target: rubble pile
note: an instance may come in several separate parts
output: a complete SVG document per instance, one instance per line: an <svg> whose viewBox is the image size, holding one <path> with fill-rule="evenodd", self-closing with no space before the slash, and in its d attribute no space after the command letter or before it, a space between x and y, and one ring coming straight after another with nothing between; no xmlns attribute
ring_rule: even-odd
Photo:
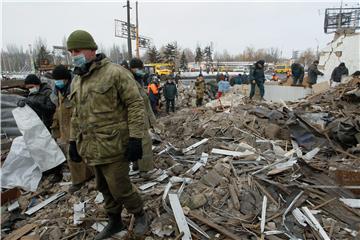
<svg viewBox="0 0 360 240"><path fill-rule="evenodd" d="M352 239L360 238L360 204L357 198L360 193L360 149L359 78L354 78L348 83L293 103L252 102L231 91L225 101L214 100L202 108L183 108L175 113L159 119L158 127L160 134L153 134L155 163L158 169L151 180L142 179L134 171L130 172L132 181L139 188L151 220L151 231L146 239ZM28 215L28 210L56 194L67 191L69 176L65 172L65 182L52 185L45 179L36 193L24 192L18 200L19 206L16 210L2 212L2 234L11 234L22 229L24 235L32 232L39 239L92 239L106 220L102 207L101 195L96 191L93 180L75 194L61 194L51 203ZM132 226L131 215L123 211L123 218L130 231L116 235L116 239L130 239ZM186 100L191 101L195 97L183 90L179 92L182 106L191 106Z"/></svg>

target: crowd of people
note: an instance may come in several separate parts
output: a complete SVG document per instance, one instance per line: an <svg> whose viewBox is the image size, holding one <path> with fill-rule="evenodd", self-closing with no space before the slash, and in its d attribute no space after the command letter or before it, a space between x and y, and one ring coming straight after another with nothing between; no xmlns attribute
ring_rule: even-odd
<svg viewBox="0 0 360 240"><path fill-rule="evenodd" d="M97 188L104 196L104 207L109 219L108 224L95 238L96 240L105 239L126 228L121 219L121 213L124 207L135 216L134 233L141 236L149 230L149 221L143 206L143 202L136 188L131 182L129 176L129 166L139 171L142 178L150 179L155 169L153 161L152 142L149 129L156 127L156 117L159 113L162 94L166 102L165 113L176 112L175 102L178 97L178 91L177 86L179 78L169 78L162 87L159 78L155 75L149 76L144 70L144 64L140 59L134 58L129 62L125 61L120 65L111 62L104 54L96 52L98 47L90 33L82 30L78 30L71 33L67 40L67 48L71 54L74 70L70 71L66 66L60 65L56 66L52 72L55 87L52 89L48 84L44 83L34 74L28 75L25 80L25 85L29 92L28 96L17 103L20 108L27 105L33 109L57 141L61 149L66 153L72 180L71 193L78 191L89 179L95 177ZM209 81L205 83L204 76L200 73L195 82L194 86L196 94L196 106L201 107L206 93L212 99L219 99L230 90L230 74L219 74L216 81ZM249 82L251 86L250 99L254 97L256 86L260 91L260 98L264 100L265 90L264 86L265 78L264 70L266 61L260 59L252 67L249 75L244 78L240 75L237 84ZM304 69L299 63L294 63L291 68L294 85L302 84L304 76ZM343 62L333 72L331 77L332 85L339 84L343 75L348 75L348 70ZM316 84L318 75L324 75L317 68L319 62L315 61L308 69L309 83ZM48 171L53 177L54 182L61 180L62 176L61 170L62 165Z"/></svg>

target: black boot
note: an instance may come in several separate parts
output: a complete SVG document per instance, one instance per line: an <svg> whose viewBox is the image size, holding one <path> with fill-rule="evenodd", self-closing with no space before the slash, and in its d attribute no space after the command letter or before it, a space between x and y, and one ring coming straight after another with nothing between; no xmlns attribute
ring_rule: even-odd
<svg viewBox="0 0 360 240"><path fill-rule="evenodd" d="M108 215L109 219L108 223L105 227L100 233L95 236L95 240L100 240L108 238L117 233L125 229L125 227L122 222L121 216L120 212L119 214L110 214Z"/></svg>
<svg viewBox="0 0 360 240"><path fill-rule="evenodd" d="M135 215L134 229L133 231L135 235L140 236L144 236L149 230L149 220L146 213L145 213L143 209L140 213L136 214Z"/></svg>
<svg viewBox="0 0 360 240"><path fill-rule="evenodd" d="M68 192L71 194L75 193L76 192L81 189L81 187L85 184L83 183L79 183L77 184L72 184L69 188Z"/></svg>

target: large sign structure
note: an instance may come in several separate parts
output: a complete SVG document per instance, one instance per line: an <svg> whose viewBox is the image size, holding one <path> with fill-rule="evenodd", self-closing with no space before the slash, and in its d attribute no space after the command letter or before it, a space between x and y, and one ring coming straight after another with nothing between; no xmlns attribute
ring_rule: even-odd
<svg viewBox="0 0 360 240"><path fill-rule="evenodd" d="M118 37L127 39L128 37L128 27L127 22L121 20L115 19L115 37ZM151 39L147 37L141 36L139 36L139 47L142 48L149 48L151 44ZM130 24L130 36L132 40L136 40L136 27L134 24Z"/></svg>
<svg viewBox="0 0 360 240"><path fill-rule="evenodd" d="M128 36L128 27L127 22L121 20L115 19L115 37L126 38L127 40ZM134 24L130 24L130 31L131 39L134 40L136 39L136 27Z"/></svg>
<svg viewBox="0 0 360 240"><path fill-rule="evenodd" d="M360 8L327 8L325 12L324 28L324 32L327 33L332 33L342 31L346 31L355 32L355 30L360 29Z"/></svg>

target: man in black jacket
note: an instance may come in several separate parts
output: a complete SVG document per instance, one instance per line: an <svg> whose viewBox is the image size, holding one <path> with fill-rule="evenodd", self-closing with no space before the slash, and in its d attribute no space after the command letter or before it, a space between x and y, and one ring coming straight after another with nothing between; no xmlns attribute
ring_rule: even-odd
<svg viewBox="0 0 360 240"><path fill-rule="evenodd" d="M324 74L320 71L318 69L319 62L320 61L316 60L309 66L308 71L308 75L310 88L311 86L317 83L317 79L318 75L319 75L323 76Z"/></svg>
<svg viewBox="0 0 360 240"><path fill-rule="evenodd" d="M56 109L56 105L51 101L50 97L52 90L49 85L45 83L41 83L40 79L34 74L31 74L26 77L25 82L25 87L29 90L29 94L27 98L19 100L17 104L20 107L24 107L27 103L37 114L49 131L53 121L53 116Z"/></svg>
<svg viewBox="0 0 360 240"><path fill-rule="evenodd" d="M302 85L303 80L304 76L304 67L299 63L293 63L291 66L291 72L293 80L293 85Z"/></svg>
<svg viewBox="0 0 360 240"><path fill-rule="evenodd" d="M250 91L250 99L252 99L255 94L255 85L257 85L260 91L261 100L264 100L264 96L265 92L264 87L265 78L264 71L264 66L265 62L264 60L260 60L256 62L251 70L250 75L251 90Z"/></svg>
<svg viewBox="0 0 360 240"><path fill-rule="evenodd" d="M136 81L143 87L147 87L146 82L147 84L148 75L145 71L144 69L144 65L142 60L137 58L132 58L130 61L129 67L131 72L132 72Z"/></svg>
<svg viewBox="0 0 360 240"><path fill-rule="evenodd" d="M52 90L50 86L45 83L41 83L40 79L34 74L31 74L26 77L25 82L25 87L29 90L29 94L27 98L19 100L17 104L18 107L23 107L27 105L33 109L42 121L48 130L51 132L51 128L53 121L53 117L56 109L56 105L51 101L50 97ZM62 164L56 167L47 171L46 170L46 174L52 175L49 180L53 183L61 181L63 176L61 172Z"/></svg>
<svg viewBox="0 0 360 240"><path fill-rule="evenodd" d="M331 85L332 86L334 87L341 83L341 80L344 75L346 76L350 74L349 73L348 69L345 65L345 63L340 63L340 65L334 69L331 75L331 81L330 79Z"/></svg>
<svg viewBox="0 0 360 240"><path fill-rule="evenodd" d="M164 86L164 91L163 89L164 96L166 100L166 112L169 113L169 112L170 106L173 113L174 111L175 113L175 97L177 97L177 89L176 85L173 80L169 79L168 79Z"/></svg>

